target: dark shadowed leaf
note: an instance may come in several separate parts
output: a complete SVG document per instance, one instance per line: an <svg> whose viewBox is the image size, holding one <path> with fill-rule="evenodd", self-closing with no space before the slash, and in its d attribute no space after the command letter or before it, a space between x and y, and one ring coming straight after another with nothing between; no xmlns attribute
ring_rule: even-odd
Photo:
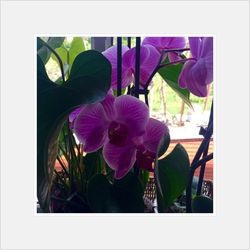
<svg viewBox="0 0 250 250"><path fill-rule="evenodd" d="M90 205L94 212L109 212L132 213L137 213L144 212L143 189L141 184L139 180L133 173L130 173L120 180L115 180L113 185L110 183L106 176L99 174L95 175L90 181L88 185L88 189L87 194Z"/></svg>
<svg viewBox="0 0 250 250"><path fill-rule="evenodd" d="M137 213L144 212L144 206L143 195L144 193L142 185L137 176L136 176L132 173L128 173L125 177L119 180L115 180L113 192L119 205L122 210L122 212L129 213Z"/></svg>
<svg viewBox="0 0 250 250"><path fill-rule="evenodd" d="M91 179L97 172L98 168L98 164L100 164L98 159L99 157L99 153L97 152L92 152L94 153L89 153L83 158L84 166L85 164L85 169L84 173L86 176L87 181Z"/></svg>
<svg viewBox="0 0 250 250"><path fill-rule="evenodd" d="M190 166L188 154L183 146L178 143L171 153L164 158L160 160L156 160L155 165L155 169L157 188L157 192L158 212L164 212L166 208L174 202L176 198L177 198L182 194L186 187L188 182L189 172Z"/></svg>
<svg viewBox="0 0 250 250"><path fill-rule="evenodd" d="M204 196L196 196L192 201L192 212L195 213L213 213L213 200L208 197Z"/></svg>
<svg viewBox="0 0 250 250"><path fill-rule="evenodd" d="M93 212L100 213L105 213L120 212L119 206L118 205L113 195L113 187L112 185L104 175L98 174L97 173L90 181L88 185L87 193L88 201Z"/></svg>
<svg viewBox="0 0 250 250"><path fill-rule="evenodd" d="M69 78L65 84L59 86L49 80L43 63L39 57L37 57L37 186L38 184L37 193L40 205L46 211L48 208L49 194L51 182L51 177L53 172L54 164L57 152L57 146L58 136L62 126L71 111L82 104L86 104L95 102L104 98L109 90L111 81L111 66L108 60L99 52L90 50L82 53L77 56L72 67L72 71Z"/></svg>
<svg viewBox="0 0 250 250"><path fill-rule="evenodd" d="M40 57L45 65L48 61L51 55L51 51L46 47L45 48L43 41L42 43L42 39L38 37L37 40L37 52ZM65 38L66 37L50 37L47 42L48 45L53 49L59 48L62 45Z"/></svg>

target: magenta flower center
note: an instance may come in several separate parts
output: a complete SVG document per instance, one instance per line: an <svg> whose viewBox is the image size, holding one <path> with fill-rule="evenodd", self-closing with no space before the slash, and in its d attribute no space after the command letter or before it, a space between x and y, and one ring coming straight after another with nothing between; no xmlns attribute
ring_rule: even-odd
<svg viewBox="0 0 250 250"><path fill-rule="evenodd" d="M121 146L125 144L127 137L128 133L128 129L126 125L112 121L108 129L108 136L111 144L118 146Z"/></svg>
<svg viewBox="0 0 250 250"><path fill-rule="evenodd" d="M152 165L155 158L155 153L148 151L150 150L145 150L144 152L140 150L137 150L136 158L137 162L137 163L139 167L148 171L153 171L153 169Z"/></svg>

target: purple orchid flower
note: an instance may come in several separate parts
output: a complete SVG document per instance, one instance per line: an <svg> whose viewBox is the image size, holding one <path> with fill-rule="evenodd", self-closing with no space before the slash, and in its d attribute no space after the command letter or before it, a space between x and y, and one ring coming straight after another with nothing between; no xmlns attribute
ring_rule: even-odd
<svg viewBox="0 0 250 250"><path fill-rule="evenodd" d="M113 95L109 94L102 102L84 106L81 110L74 122L74 131L78 139L84 146L84 151L88 153L93 152L103 147L103 155L105 160L111 168L115 170L115 178L119 179L126 175L133 166L137 159L138 166L148 170L152 170L152 163L155 157L158 144L161 138L168 130L166 126L159 121L149 118L149 114L148 107L140 100L132 96L126 95L120 96L116 98Z"/></svg>
<svg viewBox="0 0 250 250"><path fill-rule="evenodd" d="M193 94L199 97L206 97L208 93L207 85L213 82L213 37L190 37L189 39L190 49L192 56L190 60L185 63L179 76L179 83L180 87L184 88L188 88Z"/></svg>
<svg viewBox="0 0 250 250"><path fill-rule="evenodd" d="M88 153L93 152L102 147L106 142L110 142L115 145L120 146L124 146L134 137L143 135L145 132L147 123L149 118L148 107L143 102L136 98L131 96L120 96L116 98L113 95L109 94L102 102L88 105L85 105L81 110L74 122L74 131L80 142L84 143L84 151Z"/></svg>
<svg viewBox="0 0 250 250"><path fill-rule="evenodd" d="M159 51L170 49L180 49L185 48L186 44L185 38L183 37L145 37L142 43L142 45L151 45L155 47ZM180 59L180 58L178 55L178 53L170 52L168 54L170 62L176 61Z"/></svg>
<svg viewBox="0 0 250 250"><path fill-rule="evenodd" d="M81 107L83 106L79 107L72 111L69 115L69 125L72 130L74 127L74 122L80 112L83 107Z"/></svg>
<svg viewBox="0 0 250 250"><path fill-rule="evenodd" d="M125 176L134 165L136 161L137 167L144 169L148 171L153 171L153 162L156 156L157 148L160 141L164 134L169 133L168 128L164 124L157 120L150 118L147 124L145 134L139 137L135 137L127 144L123 147L119 147L115 145L110 142L104 145L103 152L103 156L105 160L108 164L115 172L115 178L119 179Z"/></svg>
<svg viewBox="0 0 250 250"><path fill-rule="evenodd" d="M150 45L141 46L140 53L140 85L143 86L146 84L152 73L158 65L160 58L160 54L155 47ZM134 82L135 67L136 49L134 48L130 49L126 46L122 46L122 88L126 88L130 83ZM102 53L110 62L112 66L112 88L117 90L117 46L113 46Z"/></svg>

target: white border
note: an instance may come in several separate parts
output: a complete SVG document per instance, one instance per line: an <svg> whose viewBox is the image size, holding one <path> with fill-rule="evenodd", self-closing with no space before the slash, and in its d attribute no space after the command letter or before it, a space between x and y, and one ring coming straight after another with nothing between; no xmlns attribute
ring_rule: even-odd
<svg viewBox="0 0 250 250"><path fill-rule="evenodd" d="M104 249L130 248L139 249L170 249L179 248L198 249L245 249L249 248L249 142L245 138L249 138L249 117L242 116L241 128L231 116L232 112L237 113L239 108L244 114L249 115L249 58L242 56L249 51L249 1L171 1L149 1L117 2L113 1L87 2L60 2L60 9L57 2L27 2L1 2L1 149L1 248L8 249L79 249L85 248ZM216 86L216 150L216 216L187 216L183 217L169 216L90 216L35 216L33 206L33 159L25 157L25 150L32 150L33 134L33 100L34 73L33 56L33 42L34 34L45 33L77 33L81 32L102 34L104 29L108 34L118 30L124 34L151 31L150 33L160 33L163 22L177 20L166 26L170 33L212 33L216 35L216 78L218 82ZM20 167L11 165L12 159L13 142L17 149L15 155L20 161ZM239 44L244 47L244 53L225 53L232 49L236 50ZM134 18L136 11L143 9L139 13L140 17L129 26L127 21ZM58 17L63 14L68 18L61 27L58 23ZM240 85L240 98L233 87ZM236 196L240 201L240 212L237 203L232 201ZM56 237L67 238L71 240L56 241ZM161 26L151 27L157 20ZM232 150L232 143L236 145L238 151ZM15 84L16 92L12 91L11 84ZM74 231L65 230L69 228L74 228ZM147 12L147 18L142 14ZM240 178L235 175L240 172ZM205 235L206 241L201 241Z"/></svg>

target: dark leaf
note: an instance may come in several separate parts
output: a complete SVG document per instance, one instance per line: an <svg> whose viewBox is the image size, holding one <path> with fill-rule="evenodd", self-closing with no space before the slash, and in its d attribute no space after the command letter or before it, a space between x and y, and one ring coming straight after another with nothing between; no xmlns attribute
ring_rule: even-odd
<svg viewBox="0 0 250 250"><path fill-rule="evenodd" d="M42 39L38 37L37 40L37 52L40 57L45 65L48 61L51 55L51 51L46 47L45 48L43 41L42 43ZM48 45L53 49L59 48L62 45L65 38L66 37L50 37L47 42Z"/></svg>
<svg viewBox="0 0 250 250"><path fill-rule="evenodd" d="M213 213L213 200L208 197L204 196L196 196L192 201L192 212L195 213Z"/></svg>
<svg viewBox="0 0 250 250"><path fill-rule="evenodd" d="M122 210L122 212L129 213L143 213L144 211L144 206L143 195L144 193L142 185L138 178L132 173L128 173L125 177L119 180L115 180L114 184L114 188L113 190L117 201Z"/></svg>
<svg viewBox="0 0 250 250"><path fill-rule="evenodd" d="M96 174L90 181L88 185L87 194L89 204L93 212L99 213L103 213L120 212L118 205L113 195L113 187L112 185L105 176L101 174Z"/></svg>
<svg viewBox="0 0 250 250"><path fill-rule="evenodd" d="M94 153L89 153L83 158L83 162L85 166L84 175L85 173L87 181L91 179L97 172L99 162L98 157L99 159L99 153L97 152L92 152Z"/></svg>
<svg viewBox="0 0 250 250"><path fill-rule="evenodd" d="M179 197L182 194L186 187L188 182L189 172L190 166L188 154L183 146L178 143L171 153L164 158L160 160L156 160L155 165L155 169L157 184L157 192L158 212L164 212L167 207L173 203L175 199Z"/></svg>
<svg viewBox="0 0 250 250"><path fill-rule="evenodd" d="M49 192L51 184L51 177L52 175L57 152L57 146L58 136L63 124L71 111L81 105L95 102L104 98L109 90L111 81L111 66L108 60L99 52L90 50L82 53L77 56L72 67L72 71L69 78L65 84L59 86L50 81L46 73L44 65L39 57L37 57L37 146L37 183L38 187L37 192L39 202L42 208L46 210L48 208Z"/></svg>

